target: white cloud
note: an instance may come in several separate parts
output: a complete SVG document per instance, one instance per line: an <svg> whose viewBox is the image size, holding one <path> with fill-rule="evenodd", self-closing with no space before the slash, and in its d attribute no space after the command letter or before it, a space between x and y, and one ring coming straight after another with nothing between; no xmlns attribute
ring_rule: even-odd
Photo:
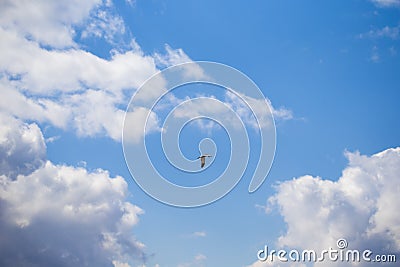
<svg viewBox="0 0 400 267"><path fill-rule="evenodd" d="M236 110L240 117L244 118L247 124L251 125L253 128L266 127L271 127L272 122L270 117L271 111L275 120L289 120L293 118L292 111L287 109L283 107L276 109L273 107L271 102L268 98L262 99L258 99L247 96L243 94L237 95L227 90L226 95L226 99L230 106L235 110ZM265 110L265 103L267 103L271 110ZM253 114L254 112L258 117L258 124ZM247 102L250 107L250 109L247 105L243 100Z"/></svg>
<svg viewBox="0 0 400 267"><path fill-rule="evenodd" d="M195 260L198 261L202 261L207 259L208 258L204 255L202 254L198 254L195 256Z"/></svg>
<svg viewBox="0 0 400 267"><path fill-rule="evenodd" d="M179 64L187 62L192 62L192 61L186 53L181 49L173 49L167 44L166 43L165 48L167 53L165 54L155 53L154 57L158 65L164 66L166 67L167 66Z"/></svg>
<svg viewBox="0 0 400 267"><path fill-rule="evenodd" d="M5 16L0 16L0 34L3 38L0 47L0 109L4 112L20 118L36 121L40 123L49 123L60 128L75 131L82 136L105 135L120 141L124 110L131 94L151 75L157 71L153 57L144 55L135 41L131 40L132 49L124 52L111 51L111 59L104 59L81 49L74 41L74 29L77 25L82 26L88 20L93 23L93 16L103 18L103 24L97 26L101 28L103 38L109 38L121 30L121 18L106 11L112 3L96 1L58 1L54 3L46 1L40 1L34 4L29 1L2 1L0 11Z"/></svg>
<svg viewBox="0 0 400 267"><path fill-rule="evenodd" d="M0 112L0 175L5 175L13 179L19 174L23 174L25 175L29 174L39 167L44 163L46 155L46 148L43 136L38 126L34 123L30 124L24 123Z"/></svg>
<svg viewBox="0 0 400 267"><path fill-rule="evenodd" d="M52 100L40 97L36 98L31 98L27 97L22 93L13 87L13 83L4 78L0 80L0 109L4 112L18 117L22 119L33 120L40 122L49 122L58 127L65 128L70 116L70 110L66 107Z"/></svg>
<svg viewBox="0 0 400 267"><path fill-rule="evenodd" d="M375 45L372 49L371 56L370 55L370 60L374 63L378 63L380 61L380 57L378 47L376 46Z"/></svg>
<svg viewBox="0 0 400 267"><path fill-rule="evenodd" d="M44 160L45 147L42 133L36 124L28 124L1 114L0 150L2 161L0 168L0 244L0 266L109 266L116 263L120 266L128 266L128 262L141 262L145 261L144 245L135 238L132 232L132 227L136 225L143 210L127 201L127 184L121 176L111 177L107 171L99 169L90 173L84 168L60 165L56 165L49 161Z"/></svg>
<svg viewBox="0 0 400 267"><path fill-rule="evenodd" d="M1 26L39 43L57 48L71 47L76 45L73 39L75 34L73 26L82 23L84 19L88 17L91 10L98 5L101 4L101 0L88 0L84 1L76 0L49 1L43 0L36 1L22 0L6 0L0 2L0 24Z"/></svg>
<svg viewBox="0 0 400 267"><path fill-rule="evenodd" d="M368 32L363 34L360 34L360 38L367 38L365 37L372 38L383 38L398 39L400 32L400 26L398 25L399 26L389 27L391 26L386 26L380 29L372 29Z"/></svg>
<svg viewBox="0 0 400 267"><path fill-rule="evenodd" d="M122 177L111 178L106 171L100 170L89 174L85 169L56 165L49 162L28 176L21 175L14 181L9 180L3 176L1 180L1 193L0 202L2 207L0 229L2 238L0 242L1 266L7 266L24 264L46 266L66 266L87 265L106 266L113 259L124 261L133 259L144 260L143 245L134 238L130 228L138 223L138 216L142 213L141 209L124 200L127 192L127 185Z"/></svg>
<svg viewBox="0 0 400 267"><path fill-rule="evenodd" d="M370 0L378 6L381 7L396 7L400 6L400 0Z"/></svg>
<svg viewBox="0 0 400 267"><path fill-rule="evenodd" d="M137 143L144 137L145 133L149 133L160 130L159 125L158 117L154 112L147 109L143 107L138 107L133 110L126 113L124 124L125 129L124 132L124 140L131 143ZM147 124L145 123L147 119ZM146 125L146 128L143 127Z"/></svg>
<svg viewBox="0 0 400 267"><path fill-rule="evenodd" d="M188 98L184 100L173 101L180 103L185 102L185 105L182 105L176 108L174 112L174 116L178 118L192 118L204 115L207 112L210 116L215 117L221 116L221 114L227 115L229 114L225 114L226 110L221 104L215 96L209 96L205 97L216 101L207 101L207 99L201 99L201 101L198 101Z"/></svg>
<svg viewBox="0 0 400 267"><path fill-rule="evenodd" d="M207 235L205 231L199 231L195 232L191 235L194 237L206 237L206 235Z"/></svg>
<svg viewBox="0 0 400 267"><path fill-rule="evenodd" d="M123 39L127 32L124 21L123 21L122 17L115 13L115 9L111 1L106 1L102 8L99 8L93 11L86 24L84 29L81 34L81 37L84 39L92 37L103 38L109 43L113 45L122 45L124 40Z"/></svg>
<svg viewBox="0 0 400 267"><path fill-rule="evenodd" d="M20 77L20 79L13 79L13 85L18 89L43 96L53 96L58 92L79 92L89 87L101 89L118 94L121 90L136 88L142 84L149 76L156 72L154 60L148 56L143 56L140 51L129 51L122 53L115 53L110 60L103 59L93 54L80 49L54 50L49 51L40 47L39 44L20 37L15 32L11 32L0 28L0 33L3 37L3 41L0 44L0 53L2 60L0 63L0 69L7 74Z"/></svg>
<svg viewBox="0 0 400 267"><path fill-rule="evenodd" d="M182 99L172 98L169 102L175 106L185 101L185 105L179 106L174 112L174 116L178 118L188 118L188 119L206 115L211 118L219 120L223 119L230 122L231 125L237 128L242 126L237 124L236 116L238 116L244 124L255 129L272 127L272 122L271 117L271 111L275 120L289 120L293 118L292 112L285 108L274 109L270 100L266 98L264 99L257 99L241 94L239 96L227 90L224 95L224 99L220 100L213 96L198 96L209 98L214 101L194 101L189 98ZM220 126L220 125L211 120L196 120L196 125L201 129L208 131ZM272 110L265 109L267 103ZM226 107L229 107L234 113L230 112ZM254 115L257 114L258 122ZM247 105L244 101L245 101L249 104Z"/></svg>
<svg viewBox="0 0 400 267"><path fill-rule="evenodd" d="M71 123L76 129L78 135L83 136L107 135L116 140L120 140L122 131L124 112L115 106L118 102L115 97L104 91L94 90L88 90L81 94L76 94L66 97L64 104L69 107L69 111L71 114Z"/></svg>
<svg viewBox="0 0 400 267"><path fill-rule="evenodd" d="M400 148L392 148L368 157L357 153L345 152L350 164L343 171L342 175L337 181L325 180L318 177L304 176L277 184L277 193L268 199L269 205L277 206L287 226L287 231L278 238L277 248L287 247L292 248L321 250L336 246L337 239L344 238L349 242L349 248L358 249L370 249L376 254L394 253L399 255L400 249L400 218L397 214L397 206L399 205L400 181L397 176L400 172ZM338 266L344 266L343 262Z"/></svg>
<svg viewBox="0 0 400 267"><path fill-rule="evenodd" d="M192 61L182 49L172 49L169 45L165 46L166 54L145 55L134 39L130 40L130 50L118 51L118 47L110 52L110 58L106 59L84 50L75 41L75 30L82 29L82 37L89 38L95 36L102 38L116 45L113 36L122 35L127 31L121 17L116 14L110 1L59 1L55 3L47 1L39 1L34 4L29 1L20 0L0 2L0 31L1 40L0 46L0 107L2 111L22 119L36 121L40 123L48 123L65 130L75 131L79 136L95 136L104 135L120 141L122 128L123 114L130 97L148 77L157 72L157 66L166 66ZM187 66L183 65L185 78L200 79L206 75L201 67L196 65ZM157 89L140 96L150 99L165 89L165 82L161 78L157 82ZM291 113L285 109L273 110L277 117L290 117ZM131 131L138 134L134 139L142 138L142 130ZM208 129L213 126L209 123L202 125ZM153 128L159 128L157 124Z"/></svg>
<svg viewBox="0 0 400 267"><path fill-rule="evenodd" d="M165 67L189 62L193 62L191 58L181 49L172 49L167 43L165 46L166 52L165 54L155 53L154 56L157 65ZM183 73L185 79L195 79L200 80L206 76L204 71L198 64L192 64L188 66L186 65L182 65Z"/></svg>
<svg viewBox="0 0 400 267"><path fill-rule="evenodd" d="M192 261L190 262L189 262L178 264L178 267L200 267L205 266L204 262L208 259L207 258L204 254L198 253L200 254L195 255Z"/></svg>

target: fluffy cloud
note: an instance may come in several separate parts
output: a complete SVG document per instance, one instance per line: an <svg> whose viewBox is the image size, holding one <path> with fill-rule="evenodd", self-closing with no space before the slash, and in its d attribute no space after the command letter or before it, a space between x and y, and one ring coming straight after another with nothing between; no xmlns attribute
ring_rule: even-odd
<svg viewBox="0 0 400 267"><path fill-rule="evenodd" d="M399 205L400 183L398 176L400 172L400 148L392 148L368 157L357 153L345 153L350 163L343 171L342 175L337 181L325 180L318 177L304 176L287 181L277 185L277 193L268 200L269 205L276 205L287 225L287 232L278 239L277 246L304 249L314 249L318 251L332 247L336 247L336 241L340 238L344 238L348 241L350 249L370 249L375 254L400 254L400 218L397 213L397 206ZM344 266L343 262L338 266Z"/></svg>
<svg viewBox="0 0 400 267"><path fill-rule="evenodd" d="M0 28L0 34L4 37L0 45L2 60L0 64L0 68L12 82L16 88L34 94L45 96L52 96L58 92L78 92L88 87L96 88L110 91L117 94L124 89L136 88L146 79L157 70L154 61L151 57L142 55L141 51L129 51L122 53L115 53L110 60L103 59L93 54L80 49L52 50L51 51L44 49L37 43L20 37L18 33Z"/></svg>
<svg viewBox="0 0 400 267"><path fill-rule="evenodd" d="M105 59L82 49L74 42L75 28L86 25L85 36L89 37L98 32L104 39L111 39L111 35L116 34L123 22L121 18L110 12L111 1L58 1L54 3L47 1L39 1L34 4L29 1L3 1L0 5L0 34L2 38L0 45L0 95L0 110L19 118L48 123L63 129L71 129L82 136L106 135L118 141L121 137L124 109L132 93L151 75L157 71L154 58L143 54L139 46L132 40L132 49L121 52L111 51L111 59Z"/></svg>
<svg viewBox="0 0 400 267"><path fill-rule="evenodd" d="M141 242L137 241L132 233L132 227L138 223L138 216L144 212L138 207L126 201L127 191L127 184L121 176L111 177L107 171L100 169L90 173L86 169L54 164L44 159L45 147L42 133L36 124L28 124L1 114L0 151L1 155L0 182L0 266L108 266L112 264L122 266L130 262L141 262L145 261L144 246Z"/></svg>
<svg viewBox="0 0 400 267"><path fill-rule="evenodd" d="M76 45L73 39L75 32L72 26L82 23L84 19L88 17L92 9L101 3L101 0L88 0L84 1L74 0L51 1L41 0L37 1L21 0L6 0L0 2L0 25L27 38L35 40L36 42L58 48L70 47Z"/></svg>
<svg viewBox="0 0 400 267"><path fill-rule="evenodd" d="M2 238L0 242L1 266L56 266L83 266L87 265L102 266L109 266L113 260L128 261L135 259L144 260L143 245L135 239L130 228L138 222L138 216L142 213L141 209L124 200L126 196L127 185L122 177L111 178L106 171L100 170L89 174L86 169L55 165L48 162L43 166L28 176L20 175L14 182L2 176L1 180L0 201L2 207L0 218L0 230Z"/></svg>
<svg viewBox="0 0 400 267"><path fill-rule="evenodd" d="M4 78L0 80L0 110L5 113L13 115L21 119L28 120L34 120L38 122L49 122L54 125L61 128L65 128L70 116L70 110L65 106L50 99L44 98L36 98L32 99L26 96L14 88L12 82Z"/></svg>
<svg viewBox="0 0 400 267"><path fill-rule="evenodd" d="M39 128L35 123L27 124L13 118L0 113L0 175L5 175L13 179L15 178L17 174L22 174L26 175L29 174L38 168L44 163L46 155L46 148L43 136Z"/></svg>
<svg viewBox="0 0 400 267"><path fill-rule="evenodd" d="M138 107L126 113L125 122L124 139L129 143L138 143L145 134L146 133L150 133L156 131L160 131L158 117L155 113L143 107ZM144 128L145 124L147 126Z"/></svg>
<svg viewBox="0 0 400 267"><path fill-rule="evenodd" d="M119 43L117 37L123 35L128 31L121 17L116 14L111 1L90 0L84 1L39 1L34 4L29 1L19 0L0 2L0 35L2 39L0 46L0 107L2 111L22 119L26 119L43 123L49 123L57 127L74 131L81 136L91 136L104 135L120 141L124 113L130 97L148 77L157 72L158 68L191 61L182 49L174 49L165 45L166 54L157 53L146 56L134 39L130 37L129 46L124 39ZM110 58L103 58L84 50L77 41L91 37L102 38L116 48L110 52ZM182 66L185 78L200 79L206 75L199 65ZM273 112L278 117L291 117L290 111L281 109ZM141 96L150 98L158 93L156 89ZM142 131L135 131L138 135L134 139L142 138ZM79 31L82 36L75 36ZM166 90L162 85L160 90ZM154 128L160 128L157 124Z"/></svg>

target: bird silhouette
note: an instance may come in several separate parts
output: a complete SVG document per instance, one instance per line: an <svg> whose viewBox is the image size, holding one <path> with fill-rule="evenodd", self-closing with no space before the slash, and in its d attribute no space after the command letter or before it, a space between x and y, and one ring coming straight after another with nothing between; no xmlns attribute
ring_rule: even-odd
<svg viewBox="0 0 400 267"><path fill-rule="evenodd" d="M211 155L207 154L203 155L202 155L197 158L198 159L202 160L201 161L201 167L202 169L205 165L205 158L208 157L213 157Z"/></svg>

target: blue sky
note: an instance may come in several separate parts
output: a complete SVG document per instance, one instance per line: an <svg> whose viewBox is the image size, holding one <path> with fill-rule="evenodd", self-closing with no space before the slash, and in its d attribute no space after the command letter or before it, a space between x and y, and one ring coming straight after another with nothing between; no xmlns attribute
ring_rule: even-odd
<svg viewBox="0 0 400 267"><path fill-rule="evenodd" d="M338 238L346 238L352 248L373 249L375 253L400 255L400 231L396 207L399 203L400 129L399 123L400 75L400 2L395 0L313 1L254 1L245 4L233 1L114 1L88 0L51 3L44 1L7 1L0 4L0 122L0 184L0 235L5 237L0 243L1 265L86 266L303 266L297 265L258 262L256 252L268 244L271 248L324 249L335 245ZM256 192L248 194L251 172L247 172L235 188L223 198L211 204L195 208L179 208L164 204L147 195L133 180L125 162L121 139L123 118L129 101L141 84L158 71L178 63L201 60L219 62L238 69L254 81L271 104L276 124L276 148L274 161L266 180ZM171 181L185 185L198 185L212 180L228 163L224 156L229 155L227 135L219 127L208 129L193 122L182 133L180 142L184 155L192 159L198 156L197 144L203 138L213 138L219 149L214 162L205 171ZM191 89L180 87L161 101L172 108L182 99L205 96L228 102L225 94L214 86L198 85ZM161 133L155 120L153 133L145 136L150 142L152 160L167 178L178 172L168 165L157 140ZM254 141L248 167L254 170L259 151L258 142ZM247 130L252 143L258 135L249 126ZM140 114L133 119L140 125L144 118ZM143 138L139 128L132 133L138 138ZM157 115L160 120L166 116L162 109Z"/></svg>

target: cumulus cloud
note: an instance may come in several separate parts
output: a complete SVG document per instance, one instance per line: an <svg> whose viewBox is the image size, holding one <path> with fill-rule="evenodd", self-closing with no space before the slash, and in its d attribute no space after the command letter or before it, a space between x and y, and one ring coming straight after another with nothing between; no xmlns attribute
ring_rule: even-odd
<svg viewBox="0 0 400 267"><path fill-rule="evenodd" d="M136 88L146 79L156 71L154 60L148 56L143 56L140 52L134 51L129 51L122 53L115 53L110 60L103 59L93 54L80 49L52 50L51 51L44 49L37 43L19 36L14 32L0 28L0 34L4 37L0 45L2 60L0 64L0 69L7 74L5 76L11 79L13 85L18 89L34 94L52 96L58 92L78 92L88 87L96 88L118 93L124 89Z"/></svg>
<svg viewBox="0 0 400 267"><path fill-rule="evenodd" d="M0 134L0 152L1 156L0 177L0 266L108 266L112 264L122 266L131 262L141 262L145 261L144 244L135 239L131 228L138 223L139 217L143 210L127 201L127 184L121 176L111 177L107 171L99 169L89 173L85 168L60 165L56 165L49 161L45 161L45 145L41 131L35 123L31 124L0 114L0 119L2 126Z"/></svg>
<svg viewBox="0 0 400 267"><path fill-rule="evenodd" d="M126 113L125 120L124 140L130 143L137 143L144 137L145 133L150 133L156 131L160 131L159 125L159 121L157 116L154 112L147 109L143 107L138 107ZM146 126L145 128L142 126Z"/></svg>
<svg viewBox="0 0 400 267"><path fill-rule="evenodd" d="M131 231L131 227L138 223L138 216L142 213L141 209L124 200L126 196L127 185L122 177L111 178L106 171L98 170L89 174L85 169L66 166L55 165L48 161L44 166L29 175L21 175L13 182L2 175L0 192L1 214L0 232L2 237L0 242L1 266L78 266L92 265L99 266L109 266L112 260L129 261L133 259L144 260L143 244L136 240Z"/></svg>
<svg viewBox="0 0 400 267"><path fill-rule="evenodd" d="M292 248L321 250L336 246L336 241L340 238L345 238L349 244L349 248L362 250L369 249L375 254L400 254L400 218L397 214L397 207L399 203L400 183L398 176L400 169L400 148L392 148L371 156L364 156L357 152L353 153L345 152L350 164L343 170L342 176L336 181L326 180L319 177L304 176L278 184L276 194L268 199L269 206L277 207L287 226L287 232L280 236L277 242L277 248L287 247ZM343 266L347 263L340 262L337 266Z"/></svg>
<svg viewBox="0 0 400 267"><path fill-rule="evenodd" d="M126 40L118 41L118 37L129 31L121 17L116 14L111 1L90 0L84 1L39 1L34 4L29 1L19 0L17 1L1 1L0 6L0 35L3 39L0 43L0 109L16 117L53 125L62 129L74 131L80 136L93 136L104 135L118 141L120 140L125 109L131 96L147 78L157 72L158 68L191 61L190 57L181 49L173 49L169 45L165 46L165 53L144 54L140 47L128 33L130 48L126 49ZM78 43L79 39L76 32L80 32L82 38L102 38L116 48L111 50L109 58L103 58L83 49ZM200 79L206 75L199 65L183 66L185 78ZM150 99L161 90L165 90L160 80L161 86L140 96ZM291 117L290 112L284 109L274 110L277 117ZM142 133L138 130L136 138L142 138ZM125 49L119 49L121 45Z"/></svg>
<svg viewBox="0 0 400 267"><path fill-rule="evenodd" d="M12 82L4 78L0 80L0 109L5 113L13 115L21 119L28 120L33 120L39 122L49 122L57 127L65 128L69 119L70 110L65 106L50 99L41 97L33 98L29 98L15 88Z"/></svg>
<svg viewBox="0 0 400 267"><path fill-rule="evenodd" d="M71 118L70 124L75 127L76 131L79 136L88 136L105 135L119 141L121 137L121 131L123 123L124 111L119 109L115 106L117 102L114 96L104 91L96 90L92 90L88 89L83 93L70 95L64 99L64 104L69 107L70 118Z"/></svg>
<svg viewBox="0 0 400 267"><path fill-rule="evenodd" d="M111 1L39 1L34 4L29 1L19 1L1 1L0 6L0 34L2 38L0 45L0 95L0 107L2 111L22 119L32 120L41 123L45 122L64 129L71 129L81 136L105 135L120 141L122 128L124 108L133 92L151 75L157 71L156 63L153 57L144 55L140 48L132 38L132 49L120 52L112 50L108 60L82 49L74 40L76 28L87 26L83 32L86 38L98 33L102 38L109 39L123 29L124 23L120 17L109 11L112 5Z"/></svg>
<svg viewBox="0 0 400 267"><path fill-rule="evenodd" d="M44 163L46 156L46 148L43 136L38 126L34 123L28 124L6 115L0 112L0 175L5 175L15 180L16 174L21 174L25 175L29 174L38 168Z"/></svg>
<svg viewBox="0 0 400 267"><path fill-rule="evenodd" d="M88 17L92 9L101 4L101 0L88 0L84 1L76 0L49 1L43 0L36 1L22 0L6 0L0 2L0 25L5 28L24 37L31 39L41 44L48 45L57 48L71 47L76 45L73 39L75 32L73 26L82 23L84 19Z"/></svg>

